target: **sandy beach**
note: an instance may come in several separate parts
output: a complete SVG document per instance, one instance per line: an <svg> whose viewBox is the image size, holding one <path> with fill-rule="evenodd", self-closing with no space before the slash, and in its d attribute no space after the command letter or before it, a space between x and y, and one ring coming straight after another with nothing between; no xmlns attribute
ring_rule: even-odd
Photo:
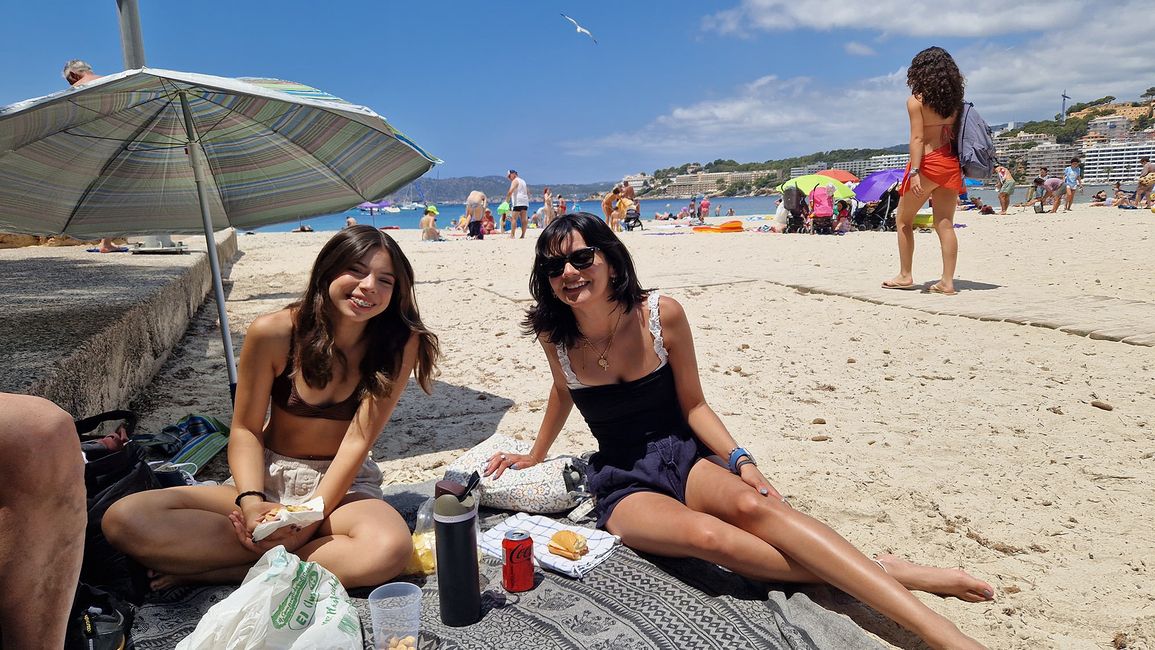
<svg viewBox="0 0 1155 650"><path fill-rule="evenodd" d="M996 585L995 603L969 604L923 596L924 600L992 648L1155 648L1155 521L1155 395L1155 349L1038 327L937 313L992 304L1011 311L1045 303L1052 312L1069 305L1084 318L1133 323L1153 310L1155 214L1082 206L1070 214L989 216L960 212L959 296L880 291L877 285L897 270L894 233L854 233L843 237L765 234L660 234L653 229L623 234L644 283L680 300L692 320L705 394L737 439L755 453L765 474L798 508L825 521L866 552L893 552L923 563L963 567ZM415 269L423 318L440 336L444 357L433 397L425 396L411 383L373 453L390 484L438 478L448 460L495 432L531 439L538 429L549 387L549 372L541 347L520 333L536 230L523 240L420 242L418 231L395 231ZM156 380L133 401L150 431L191 412L230 417L223 359L212 304L202 308ZM237 347L255 316L285 306L303 288L313 257L331 233L238 235L240 254L230 273L228 306ZM936 235L917 233L915 281L935 280L940 263ZM593 440L575 409L553 450L577 453L593 449ZM919 647L909 636L879 624L880 637L899 647ZM820 293L798 288L802 281L836 288Z"/></svg>

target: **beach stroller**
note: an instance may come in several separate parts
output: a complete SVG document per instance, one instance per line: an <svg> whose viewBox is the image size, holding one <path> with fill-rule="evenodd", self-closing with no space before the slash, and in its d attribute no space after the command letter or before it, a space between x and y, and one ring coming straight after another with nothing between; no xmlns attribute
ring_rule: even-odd
<svg viewBox="0 0 1155 650"><path fill-rule="evenodd" d="M804 231L807 212L804 193L798 187L788 187L783 190L783 206L789 214L787 226L785 230L786 233L798 233Z"/></svg>
<svg viewBox="0 0 1155 650"><path fill-rule="evenodd" d="M631 231L636 228L639 229L644 230L644 226L640 217L639 211L635 208L631 208L626 211L626 215L622 222L622 226L628 231Z"/></svg>
<svg viewBox="0 0 1155 650"><path fill-rule="evenodd" d="M819 186L813 189L810 194L811 204L811 232L818 234L831 234L833 230L833 219L834 211L832 194L827 187Z"/></svg>

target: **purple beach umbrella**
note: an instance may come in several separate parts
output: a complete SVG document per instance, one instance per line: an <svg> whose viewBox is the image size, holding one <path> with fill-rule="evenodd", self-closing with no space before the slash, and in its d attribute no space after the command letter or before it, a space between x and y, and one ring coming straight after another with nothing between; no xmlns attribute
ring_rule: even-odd
<svg viewBox="0 0 1155 650"><path fill-rule="evenodd" d="M870 202L879 200L884 193L894 184L901 181L905 172L905 168L893 168L874 172L866 176L854 189L855 196L859 202Z"/></svg>

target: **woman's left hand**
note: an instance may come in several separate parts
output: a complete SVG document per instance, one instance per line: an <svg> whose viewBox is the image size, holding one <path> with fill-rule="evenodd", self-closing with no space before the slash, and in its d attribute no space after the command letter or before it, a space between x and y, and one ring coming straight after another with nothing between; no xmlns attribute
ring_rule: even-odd
<svg viewBox="0 0 1155 650"><path fill-rule="evenodd" d="M534 465L539 464L537 460L528 455L505 452L497 452L491 458L487 464L484 474L486 476L492 476L496 480L508 469L518 470L525 469Z"/></svg>
<svg viewBox="0 0 1155 650"><path fill-rule="evenodd" d="M290 552L294 552L310 541L322 522L317 522L304 527L296 526L287 526L275 531L268 537L258 542L253 541L252 534L247 527L241 511L235 511L228 516L241 545L248 550L258 555L262 555L275 546L282 545Z"/></svg>
<svg viewBox="0 0 1155 650"><path fill-rule="evenodd" d="M739 476L745 483L758 490L760 494L767 497L776 499L786 503L785 498L765 478L755 464L751 463L747 463L742 466Z"/></svg>

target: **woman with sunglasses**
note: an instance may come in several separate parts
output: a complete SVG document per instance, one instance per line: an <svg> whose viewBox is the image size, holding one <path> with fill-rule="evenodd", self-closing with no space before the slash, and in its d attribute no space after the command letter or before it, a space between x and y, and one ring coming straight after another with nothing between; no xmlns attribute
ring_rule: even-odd
<svg viewBox="0 0 1155 650"><path fill-rule="evenodd" d="M547 408L530 454L500 452L491 457L485 473L498 479L506 469L521 470L544 460L575 403L600 447L590 461L589 486L596 497L597 526L619 536L628 547L656 555L700 558L760 581L827 582L857 597L938 648L982 648L909 592L914 589L979 603L993 598L992 586L963 572L917 565L891 555L871 560L823 523L793 509L761 473L750 453L738 445L704 398L690 326L682 306L672 298L641 289L629 253L607 225L592 214L579 213L560 216L539 236L530 285L535 302L524 321L526 333L536 335L546 354L553 377Z"/></svg>

